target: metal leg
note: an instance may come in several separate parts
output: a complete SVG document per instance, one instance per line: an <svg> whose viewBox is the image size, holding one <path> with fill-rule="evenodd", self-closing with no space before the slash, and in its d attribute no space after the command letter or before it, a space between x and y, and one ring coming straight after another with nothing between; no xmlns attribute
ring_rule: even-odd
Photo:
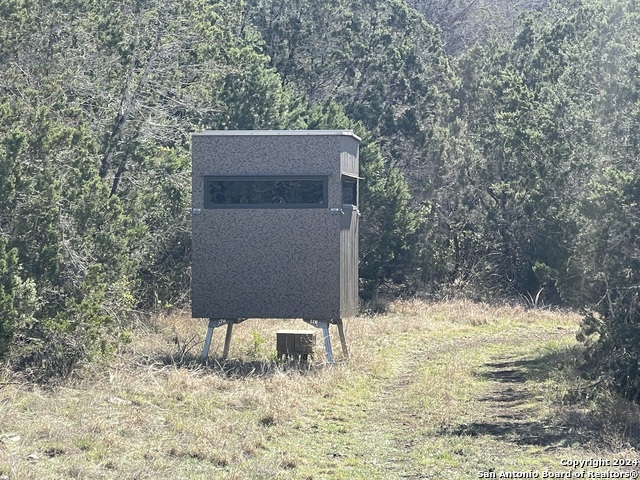
<svg viewBox="0 0 640 480"><path fill-rule="evenodd" d="M340 336L341 345L343 354L347 359L349 355L347 347L346 339L344 331L343 323L341 319L339 319L335 321L335 322L338 328L339 338Z"/></svg>
<svg viewBox="0 0 640 480"><path fill-rule="evenodd" d="M328 364L331 365L333 364L333 357L331 344L330 340L329 325L329 321L324 321L319 323L322 330L324 339L325 348Z"/></svg>
<svg viewBox="0 0 640 480"><path fill-rule="evenodd" d="M218 326L218 320L210 319L203 349L200 360L203 364L205 362L208 356L212 338L214 329Z"/></svg>
<svg viewBox="0 0 640 480"><path fill-rule="evenodd" d="M209 319L208 329L202 354L201 355L201 362L204 363L208 357L209 351L214 329L223 325L227 325L227 329L222 359L223 361L227 358L229 351L232 334L233 324L240 323L246 320L241 318L239 319Z"/></svg>
<svg viewBox="0 0 640 480"><path fill-rule="evenodd" d="M344 332L341 320L333 321L335 320L325 320L303 319L306 323L322 330L328 364L333 365L333 356L329 331L329 323L337 323L338 327L344 355L348 356Z"/></svg>
<svg viewBox="0 0 640 480"><path fill-rule="evenodd" d="M224 348L222 358L223 361L226 360L229 352L230 344L232 335L233 323L235 322L231 321L227 323L227 328L226 332Z"/></svg>

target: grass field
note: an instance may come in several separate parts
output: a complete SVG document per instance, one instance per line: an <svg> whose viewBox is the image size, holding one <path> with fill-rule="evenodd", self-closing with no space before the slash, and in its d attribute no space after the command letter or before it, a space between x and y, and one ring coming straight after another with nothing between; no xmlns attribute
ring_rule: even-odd
<svg viewBox="0 0 640 480"><path fill-rule="evenodd" d="M444 479L499 478L502 471L551 478L550 473L586 476L614 472L636 478L640 446L640 417L638 409L613 396L595 390L575 372L581 349L574 339L580 318L572 314L507 307L492 307L466 302L429 304L414 301L393 303L386 314L364 316L344 322L351 355L347 362L334 347L338 362L329 368L319 347L309 369L283 365L275 361L275 331L285 328L308 328L303 322L252 320L236 326L229 361L221 364L213 359L222 351L223 329L215 334L208 366L197 363L207 323L181 315L159 318L136 333L132 342L107 365L86 367L77 378L60 387L45 389L10 379L0 385L0 479ZM611 461L611 466L568 467L566 461ZM632 465L613 466L624 458Z"/></svg>

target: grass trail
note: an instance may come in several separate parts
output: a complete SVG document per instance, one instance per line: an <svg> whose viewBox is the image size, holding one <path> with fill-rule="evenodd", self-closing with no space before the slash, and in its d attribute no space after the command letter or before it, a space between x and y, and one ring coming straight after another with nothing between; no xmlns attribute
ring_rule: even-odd
<svg viewBox="0 0 640 480"><path fill-rule="evenodd" d="M280 479L436 479L499 478L499 472L567 473L563 459L637 459L640 424L638 409L610 396L592 397L586 383L577 377L574 366L580 353L574 337L580 319L574 315L505 307L496 308L464 302L435 304L408 302L394 304L387 314L353 319L346 326L351 358L330 368L324 366L320 348L309 371L287 368L274 362L275 331L301 325L291 321L248 321L235 328L230 362L200 366L196 361L206 325L183 316L158 319L149 331L140 334L108 367L87 369L75 383L51 390L10 382L0 386L0 479ZM220 352L223 334L217 333L211 353ZM607 470L638 472L627 467Z"/></svg>

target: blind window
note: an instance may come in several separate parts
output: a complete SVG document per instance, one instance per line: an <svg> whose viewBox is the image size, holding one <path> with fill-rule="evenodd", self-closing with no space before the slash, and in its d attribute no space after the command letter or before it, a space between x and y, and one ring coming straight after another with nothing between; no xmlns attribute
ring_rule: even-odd
<svg viewBox="0 0 640 480"><path fill-rule="evenodd" d="M327 206L327 177L272 177L205 177L205 208L322 208Z"/></svg>

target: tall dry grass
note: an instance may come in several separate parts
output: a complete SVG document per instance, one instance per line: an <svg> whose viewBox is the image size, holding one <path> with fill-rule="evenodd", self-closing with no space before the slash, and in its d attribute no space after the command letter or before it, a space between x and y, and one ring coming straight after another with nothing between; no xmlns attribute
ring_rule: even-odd
<svg viewBox="0 0 640 480"><path fill-rule="evenodd" d="M89 364L66 384L48 390L13 378L0 386L0 479L61 478L349 478L379 478L394 465L388 458L399 453L391 450L397 435L433 435L431 443L460 441L452 432L463 422L476 423L487 414L480 399L495 385L482 377L487 359L508 355L546 355L540 348L565 351L579 322L578 315L508 306L495 307L469 302L428 303L413 300L390 303L385 314L372 314L345 321L350 358L343 358L335 326L332 331L336 364L328 367L319 335L315 355L307 368L276 362L276 332L281 329L310 329L302 320L250 320L235 326L229 361L220 362L225 328L216 330L206 366L198 361L207 327L205 320L192 319L185 313L159 316L139 327L132 339L108 364ZM554 369L551 360L545 379L531 378L526 385L533 397L547 406L537 414L588 430L590 425L600 429L597 438L626 451L635 447L638 409L618 400L606 402L574 394L585 386L572 369ZM416 450L432 456L431 449L416 446ZM330 461L316 454L327 449ZM378 464L363 460L377 455ZM417 460L407 454L407 466ZM613 421L614 412L623 423Z"/></svg>

